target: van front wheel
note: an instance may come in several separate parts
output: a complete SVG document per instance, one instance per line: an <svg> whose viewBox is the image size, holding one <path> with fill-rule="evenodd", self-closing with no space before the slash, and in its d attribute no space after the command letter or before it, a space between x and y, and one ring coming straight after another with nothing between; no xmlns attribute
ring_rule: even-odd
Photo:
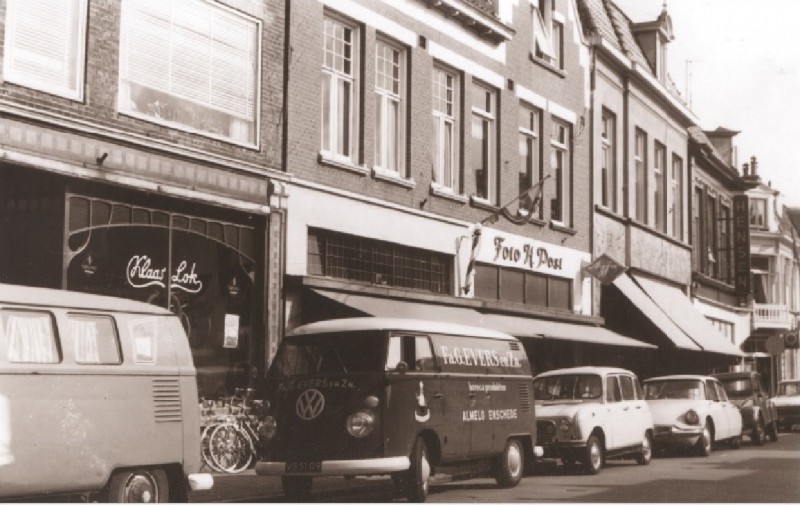
<svg viewBox="0 0 800 505"><path fill-rule="evenodd" d="M497 463L497 466L495 478L498 484L502 488L507 488L514 487L519 484L522 476L524 464L524 453L518 440L510 439L506 444L505 448Z"/></svg>
<svg viewBox="0 0 800 505"><path fill-rule="evenodd" d="M120 503L142 503L169 502L169 485L166 473L159 469L135 469L121 471L114 474L110 480L108 495L109 502Z"/></svg>
<svg viewBox="0 0 800 505"><path fill-rule="evenodd" d="M282 476L282 485L284 493L288 501L297 502L308 502L311 495L312 481L312 477L300 476Z"/></svg>
<svg viewBox="0 0 800 505"><path fill-rule="evenodd" d="M402 485L404 493L409 502L424 502L428 496L430 483L430 479L432 472L430 462L428 458L428 451L424 440L418 436L412 449L410 467L407 473L400 481Z"/></svg>

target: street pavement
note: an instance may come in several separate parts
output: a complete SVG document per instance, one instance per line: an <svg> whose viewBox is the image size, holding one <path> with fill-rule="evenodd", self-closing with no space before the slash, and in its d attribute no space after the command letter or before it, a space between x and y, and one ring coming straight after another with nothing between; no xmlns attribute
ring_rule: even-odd
<svg viewBox="0 0 800 505"><path fill-rule="evenodd" d="M639 466L634 461L610 460L597 476L584 475L551 463L539 464L536 475L525 477L519 486L511 489L499 489L492 478L461 479L440 474L431 489L428 502L612 502L621 503L644 502L658 503L663 502L693 503L704 502L759 502L763 503L800 502L800 433L781 433L778 442L756 447L746 440L741 450L736 450L720 445L706 458L677 453L654 458L649 466ZM190 502L284 502L279 479L260 477L249 471L238 475L215 475L214 490L193 493ZM403 501L394 495L390 480L385 477L347 479L332 478L315 478L312 500L319 502L368 502Z"/></svg>

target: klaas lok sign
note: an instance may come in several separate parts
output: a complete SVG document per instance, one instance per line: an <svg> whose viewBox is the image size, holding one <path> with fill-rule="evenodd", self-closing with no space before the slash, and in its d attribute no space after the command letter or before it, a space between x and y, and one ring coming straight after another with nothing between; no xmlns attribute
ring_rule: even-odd
<svg viewBox="0 0 800 505"><path fill-rule="evenodd" d="M153 268L151 258L146 255L133 255L129 261L127 266L126 273L127 280L130 285L135 288L142 288L155 285L166 289L167 268ZM193 294L200 292L203 285L196 272L196 264L194 261L190 267L186 260L182 260L175 270L170 279L172 287Z"/></svg>

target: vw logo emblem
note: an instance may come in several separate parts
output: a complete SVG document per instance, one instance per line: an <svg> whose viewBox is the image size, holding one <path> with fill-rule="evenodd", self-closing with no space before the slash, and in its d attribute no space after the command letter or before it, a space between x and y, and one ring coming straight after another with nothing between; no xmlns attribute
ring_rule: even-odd
<svg viewBox="0 0 800 505"><path fill-rule="evenodd" d="M325 401L323 394L316 389L308 389L301 393L296 402L296 413L298 417L304 420L309 421L314 419L320 415L324 409Z"/></svg>

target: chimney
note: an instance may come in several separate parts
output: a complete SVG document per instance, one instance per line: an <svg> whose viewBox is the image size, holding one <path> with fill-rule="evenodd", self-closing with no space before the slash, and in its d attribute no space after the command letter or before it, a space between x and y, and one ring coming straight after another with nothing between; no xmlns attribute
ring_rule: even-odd
<svg viewBox="0 0 800 505"><path fill-rule="evenodd" d="M758 175L757 170L757 166L758 164L756 156L752 156L751 159L751 163L752 173L755 177L756 176Z"/></svg>
<svg viewBox="0 0 800 505"><path fill-rule="evenodd" d="M758 163L756 157L752 156L749 164L745 162L742 166L743 172L742 180L746 183L754 187L762 182L757 172L757 167Z"/></svg>

